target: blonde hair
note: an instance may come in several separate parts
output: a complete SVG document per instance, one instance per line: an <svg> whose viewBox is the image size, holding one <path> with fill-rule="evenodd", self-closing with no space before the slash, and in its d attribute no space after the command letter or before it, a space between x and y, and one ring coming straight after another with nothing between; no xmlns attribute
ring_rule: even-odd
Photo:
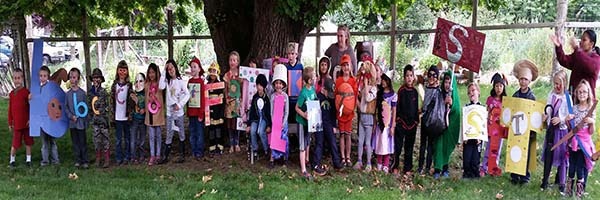
<svg viewBox="0 0 600 200"><path fill-rule="evenodd" d="M554 83L554 79L559 78L561 82L563 87L563 93L565 92L568 86L567 85L567 75L565 71L564 70L560 70L556 72L555 72L552 77L553 77L553 81Z"/></svg>
<svg viewBox="0 0 600 200"><path fill-rule="evenodd" d="M588 98L586 101L586 102L590 107L593 102L594 95L593 95L591 86L587 80L584 79L580 81L575 90L575 95L576 95L574 99L575 99L574 104L577 105L581 103L579 99L577 97L579 92L579 88L583 87L587 88L588 92Z"/></svg>
<svg viewBox="0 0 600 200"><path fill-rule="evenodd" d="M311 83L309 82L312 77L313 79L314 68L312 67L306 67L303 69L302 78L304 83Z"/></svg>
<svg viewBox="0 0 600 200"><path fill-rule="evenodd" d="M472 82L468 85L467 90L468 94L470 92L470 88L473 87L475 87L479 93L480 91L481 93L479 85L475 82Z"/></svg>

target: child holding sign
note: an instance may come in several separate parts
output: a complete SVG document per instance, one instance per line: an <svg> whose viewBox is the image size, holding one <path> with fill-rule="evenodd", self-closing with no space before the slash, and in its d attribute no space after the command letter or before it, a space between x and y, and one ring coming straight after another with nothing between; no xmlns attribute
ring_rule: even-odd
<svg viewBox="0 0 600 200"><path fill-rule="evenodd" d="M396 125L395 121L397 100L397 96L393 88L391 79L384 73L381 78L381 85L377 94L377 128L373 138L373 148L377 157L377 171L383 170L384 173L388 173L390 165L389 166L390 155L394 154L394 130ZM367 134L371 134L369 131Z"/></svg>
<svg viewBox="0 0 600 200"><path fill-rule="evenodd" d="M115 135L116 139L115 150L117 164L120 165L124 163L126 164L130 158L130 141L129 114L133 109L133 102L130 97L130 95L133 90L129 75L128 64L123 60L118 63L114 81L111 87L111 105L113 106L114 120L116 130Z"/></svg>
<svg viewBox="0 0 600 200"><path fill-rule="evenodd" d="M189 119L190 142L191 146L193 155L196 160L200 160L204 155L204 119L205 115L204 104L204 93L202 89L204 85L204 79L202 78L204 71L201 66L200 60L194 57L189 64L192 77L188 81L188 89L190 92L190 99L187 105L187 114Z"/></svg>
<svg viewBox="0 0 600 200"><path fill-rule="evenodd" d="M477 178L481 177L479 170L480 161L481 157L482 141L477 139L468 139L464 140L462 137L462 134L460 134L460 141L463 145L463 178ZM470 101L471 102L465 106L477 105L481 105L480 101L479 103L480 90L479 86L475 83L470 83L468 86L468 91L467 91ZM458 122L450 122L453 123L460 123Z"/></svg>
<svg viewBox="0 0 600 200"><path fill-rule="evenodd" d="M289 98L284 90L287 85L287 70L285 66L281 64L277 64L274 68L273 81L272 83L275 90L270 99L272 123L272 131L270 138L271 157L270 159L269 168L274 168L274 160L282 158L287 162L289 150L287 133L288 129L289 102Z"/></svg>
<svg viewBox="0 0 600 200"><path fill-rule="evenodd" d="M108 110L108 99L109 97L107 91L100 85L104 82L104 78L102 72L99 68L95 68L92 73L91 79L93 83L90 93L88 97L88 101L92 108L90 115L89 114L93 130L93 141L96 153L96 166L100 168L101 158L104 158L104 162L102 166L105 168L109 166L109 146L110 142L108 121L109 123Z"/></svg>
<svg viewBox="0 0 600 200"><path fill-rule="evenodd" d="M41 154L42 154L41 166L47 166L50 162L49 157L52 156L52 164L58 165L60 163L57 144L56 143L56 138L48 134L42 129L40 133L42 140ZM39 71L39 76L41 85L40 89L43 90L47 83L50 75L50 69L46 66L42 66Z"/></svg>
<svg viewBox="0 0 600 200"><path fill-rule="evenodd" d="M593 112L592 107L594 97L589 82L585 80L582 80L577 87L575 94L576 96L575 101L574 114L567 117L567 120L574 119L575 125L584 122L584 126L577 130L574 137L569 140L569 170L568 174L569 178L566 187L566 196L572 196L575 174L578 177L576 185L576 194L579 199L585 192L585 179L590 171L592 170L594 163L590 157L595 151L592 138L595 120L595 114L592 114L591 117L587 117L588 112Z"/></svg>
<svg viewBox="0 0 600 200"><path fill-rule="evenodd" d="M486 102L488 114L488 140L482 164L481 171L492 176L499 176L502 174L502 170L498 166L500 158L503 140L503 138L507 138L507 129L500 124L500 120L502 107L502 99L506 94L506 81L503 75L497 73L492 76L492 84L493 88L490 92L490 96L487 98Z"/></svg>
<svg viewBox="0 0 600 200"><path fill-rule="evenodd" d="M304 68L302 77L303 81L303 87L300 93L295 109L297 113L296 120L301 128L299 131L299 138L300 160L301 171L303 176L308 179L312 178L311 174L307 172L306 166L308 163L310 142L311 138L311 134L308 129L307 101L312 101L316 100L316 93L313 86L313 82L315 75L314 68L310 67Z"/></svg>
<svg viewBox="0 0 600 200"><path fill-rule="evenodd" d="M161 152L161 126L165 126L165 116L163 110L164 101L163 96L163 91L166 87L164 79L159 70L159 66L152 62L148 67L147 71L147 75L145 83L145 97L147 104L147 111L145 117L145 123L148 128L149 141L150 145L150 159L147 165L151 166L155 164L160 160Z"/></svg>
<svg viewBox="0 0 600 200"><path fill-rule="evenodd" d="M357 84L350 67L351 61L350 55L346 54L341 59L342 75L337 78L335 82L336 90L336 108L339 113L337 117L340 134L340 148L342 161L346 167L351 167L352 163L350 159L351 151L351 147L352 121L354 117L354 110L356 106L356 101L358 94Z"/></svg>
<svg viewBox="0 0 600 200"><path fill-rule="evenodd" d="M166 79L167 83L166 96L166 112L167 118L166 127L167 131L166 142L166 150L163 162L167 162L169 159L174 132L178 132L180 156L176 161L178 163L184 162L185 152L185 142L184 115L183 106L187 104L190 96L186 83L182 79L175 61L170 58L166 63Z"/></svg>
<svg viewBox="0 0 600 200"><path fill-rule="evenodd" d="M9 130L13 132L13 137L10 155L10 160L9 164L11 168L16 166L15 161L16 152L21 146L23 140L26 147L26 163L27 167L31 167L31 147L34 142L33 138L29 134L29 104L28 97L30 93L28 89L24 87L24 73L20 68L16 68L13 72L13 82L15 86L14 90L10 92L9 97L8 118Z"/></svg>
<svg viewBox="0 0 600 200"><path fill-rule="evenodd" d="M75 167L81 167L85 169L89 168L88 164L86 138L85 130L87 126L87 118L88 108L86 104L86 92L79 87L81 72L76 68L72 68L69 72L69 80L71 84L70 90L66 93L65 108L67 116L69 119L69 126L73 145L72 146L75 159Z"/></svg>

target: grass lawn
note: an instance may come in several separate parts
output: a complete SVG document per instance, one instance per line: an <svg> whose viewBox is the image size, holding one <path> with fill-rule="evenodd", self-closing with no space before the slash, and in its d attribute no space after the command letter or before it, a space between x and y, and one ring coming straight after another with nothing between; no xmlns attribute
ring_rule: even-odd
<svg viewBox="0 0 600 200"><path fill-rule="evenodd" d="M291 167L278 167L272 170L267 169L264 159L254 165L250 165L245 153L225 154L221 157L202 161L193 161L188 157L185 164L172 163L153 167L142 165L133 165L117 167L113 164L109 169L97 169L93 167L87 170L76 169L73 165L69 133L57 140L62 164L58 166L39 167L41 142L37 138L33 150L34 167L30 168L24 167L24 148L18 151L17 158L18 167L12 170L7 167L11 136L6 125L0 125L0 156L0 199L373 199L494 199L499 194L503 195L503 199L562 199L555 187L544 192L539 189L542 167L538 157L537 170L533 172L531 183L520 186L510 184L508 174L498 177L485 177L478 180L460 180L462 162L460 148L457 148L452 157L451 167L451 179L433 180L431 176L400 177L374 172L368 174L349 170L330 173L311 182L304 180L299 174L297 154L291 154ZM587 190L589 197L600 196L600 180L593 171L589 178ZM545 99L551 86L545 84L535 84L534 91L539 99ZM0 121L7 121L6 116L8 100L1 99L0 104ZM488 97L490 85L482 85L482 103ZM467 103L465 86L460 86L461 104ZM91 160L93 155L91 138L88 134L88 149ZM78 179L72 179L68 177L72 173L77 173ZM510 96L515 90L513 86L507 90ZM538 141L542 141L544 134L538 134ZM538 142L537 150L541 152L542 144ZM502 166L505 158L503 151Z"/></svg>

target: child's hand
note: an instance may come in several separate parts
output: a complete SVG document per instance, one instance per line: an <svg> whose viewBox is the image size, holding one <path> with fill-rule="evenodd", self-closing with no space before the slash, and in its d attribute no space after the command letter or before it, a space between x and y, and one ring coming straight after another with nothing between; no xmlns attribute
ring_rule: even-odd
<svg viewBox="0 0 600 200"><path fill-rule="evenodd" d="M561 44L559 39L555 34L551 34L550 36L550 40L552 41L555 46L560 46Z"/></svg>
<svg viewBox="0 0 600 200"><path fill-rule="evenodd" d="M553 117L551 120L552 124L556 126L557 125L560 123L560 118L556 117Z"/></svg>
<svg viewBox="0 0 600 200"><path fill-rule="evenodd" d="M250 133L250 127L247 126L245 129L246 133Z"/></svg>
<svg viewBox="0 0 600 200"><path fill-rule="evenodd" d="M74 122L78 119L77 118L76 116L72 116L71 120Z"/></svg>
<svg viewBox="0 0 600 200"><path fill-rule="evenodd" d="M445 103L449 105L453 104L452 103L452 98L449 96L447 96L445 100Z"/></svg>
<svg viewBox="0 0 600 200"><path fill-rule="evenodd" d="M267 127L265 131L266 133L270 133L271 132L271 128L269 127Z"/></svg>
<svg viewBox="0 0 600 200"><path fill-rule="evenodd" d="M28 96L28 100L30 101L32 97L32 95L30 93Z"/></svg>
<svg viewBox="0 0 600 200"><path fill-rule="evenodd" d="M178 104L174 104L174 110L177 111L180 109L179 105Z"/></svg>
<svg viewBox="0 0 600 200"><path fill-rule="evenodd" d="M138 101L137 95L136 95L132 93L131 92L130 97L137 105Z"/></svg>
<svg viewBox="0 0 600 200"><path fill-rule="evenodd" d="M333 132L334 134L339 132L337 128L333 128Z"/></svg>
<svg viewBox="0 0 600 200"><path fill-rule="evenodd" d="M594 119L590 117L586 117L584 121L585 121L585 123L591 124L595 123L595 120Z"/></svg>
<svg viewBox="0 0 600 200"><path fill-rule="evenodd" d="M568 121L573 119L574 117L574 115L573 114L569 114L568 116L567 114L566 120Z"/></svg>
<svg viewBox="0 0 600 200"><path fill-rule="evenodd" d="M13 126L11 125L9 125L9 131L12 132L13 128Z"/></svg>
<svg viewBox="0 0 600 200"><path fill-rule="evenodd" d="M201 122L203 121L203 118L198 117L198 121Z"/></svg>
<svg viewBox="0 0 600 200"><path fill-rule="evenodd" d="M543 114L542 119L542 121L547 121L548 116L545 114Z"/></svg>
<svg viewBox="0 0 600 200"><path fill-rule="evenodd" d="M140 109L140 113L143 114L145 114L145 109Z"/></svg>

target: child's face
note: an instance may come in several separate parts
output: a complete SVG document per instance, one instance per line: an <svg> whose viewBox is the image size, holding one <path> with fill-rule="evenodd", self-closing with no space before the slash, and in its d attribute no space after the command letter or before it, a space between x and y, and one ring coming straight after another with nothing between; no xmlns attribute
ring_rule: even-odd
<svg viewBox="0 0 600 200"><path fill-rule="evenodd" d="M73 70L70 74L69 72L69 80L72 86L74 86L78 85L79 81L79 75L80 77L79 73L78 73L74 71Z"/></svg>
<svg viewBox="0 0 600 200"><path fill-rule="evenodd" d="M349 76L350 74L350 67L348 63L345 63L341 65L342 71L345 76Z"/></svg>
<svg viewBox="0 0 600 200"><path fill-rule="evenodd" d="M580 103L581 102L586 102L589 97L589 91L587 87L580 86L579 88L578 86L576 93L577 91L577 97Z"/></svg>
<svg viewBox="0 0 600 200"><path fill-rule="evenodd" d="M428 82L429 86L434 86L438 84L438 75L434 72L428 72Z"/></svg>
<svg viewBox="0 0 600 200"><path fill-rule="evenodd" d="M502 92L503 94L504 89L504 85L501 83L496 83L494 86L494 91L497 96L501 96Z"/></svg>
<svg viewBox="0 0 600 200"><path fill-rule="evenodd" d="M173 78L176 78L176 71L174 65L171 63L167 63L169 64L166 64L167 73L169 73L169 76Z"/></svg>
<svg viewBox="0 0 600 200"><path fill-rule="evenodd" d="M564 87L563 83L561 79L557 77L555 77L553 78L554 84L554 93L559 94L563 94L564 92Z"/></svg>
<svg viewBox="0 0 600 200"><path fill-rule="evenodd" d="M319 65L319 70L320 74L324 74L328 73L327 70L328 70L328 66L327 62L323 61L324 62L320 62Z"/></svg>
<svg viewBox="0 0 600 200"><path fill-rule="evenodd" d="M480 94L479 90L476 86L472 85L473 86L469 87L468 93L469 97L472 102L477 102Z"/></svg>
<svg viewBox="0 0 600 200"><path fill-rule="evenodd" d="M18 88L23 86L23 72L14 72L12 77L14 85Z"/></svg>
<svg viewBox="0 0 600 200"><path fill-rule="evenodd" d="M444 89L447 91L449 91L451 87L451 80L449 79L444 79Z"/></svg>
<svg viewBox="0 0 600 200"><path fill-rule="evenodd" d="M147 75L149 80L151 81L155 81L156 79L156 71L153 70L155 69L149 69L148 71L148 75Z"/></svg>
<svg viewBox="0 0 600 200"><path fill-rule="evenodd" d="M287 53L287 57L290 61L291 60L295 61L297 58L297 53L293 52L289 52Z"/></svg>
<svg viewBox="0 0 600 200"><path fill-rule="evenodd" d="M530 82L530 80L526 78L519 78L519 83L520 89L524 89L523 90L527 89Z"/></svg>
<svg viewBox="0 0 600 200"><path fill-rule="evenodd" d="M406 71L404 78L405 79L405 83L410 86L412 86L414 82L414 75L413 71Z"/></svg>
<svg viewBox="0 0 600 200"><path fill-rule="evenodd" d="M256 85L257 91L257 92L259 95L263 95L264 91L264 87L262 85L258 84Z"/></svg>
<svg viewBox="0 0 600 200"><path fill-rule="evenodd" d="M389 86L387 81L383 80L381 82L381 87L385 89L387 89Z"/></svg>
<svg viewBox="0 0 600 200"><path fill-rule="evenodd" d="M257 64L253 62L250 62L249 65L249 67L253 68L257 68Z"/></svg>
<svg viewBox="0 0 600 200"><path fill-rule="evenodd" d="M48 81L49 73L46 71L40 71L39 74L40 82L42 83L46 83Z"/></svg>
<svg viewBox="0 0 600 200"><path fill-rule="evenodd" d="M280 93L281 92L283 91L284 86L282 81L278 80L275 82L275 87L276 91Z"/></svg>
<svg viewBox="0 0 600 200"><path fill-rule="evenodd" d="M200 68L200 67L197 63L193 62L192 62L190 66L190 70L193 76L199 76Z"/></svg>
<svg viewBox="0 0 600 200"><path fill-rule="evenodd" d="M229 58L229 65L230 69L235 69L233 70L237 69L237 68L239 64L239 59L238 57L234 55L230 55Z"/></svg>
<svg viewBox="0 0 600 200"><path fill-rule="evenodd" d="M100 85L101 79L100 77L93 77L92 80L93 85L98 86Z"/></svg>
<svg viewBox="0 0 600 200"><path fill-rule="evenodd" d="M126 78L128 74L128 69L126 68L118 68L118 75L119 79L124 81Z"/></svg>

